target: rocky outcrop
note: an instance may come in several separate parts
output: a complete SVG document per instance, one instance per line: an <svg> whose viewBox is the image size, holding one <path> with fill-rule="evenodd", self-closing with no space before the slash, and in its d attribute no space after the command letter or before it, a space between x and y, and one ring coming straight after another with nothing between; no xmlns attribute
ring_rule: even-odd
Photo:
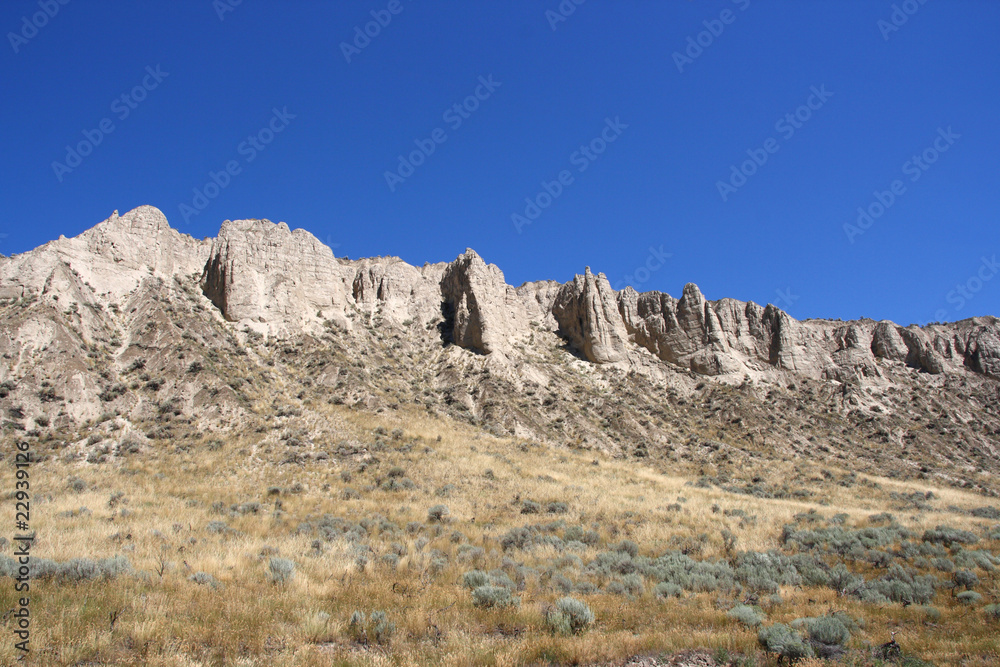
<svg viewBox="0 0 1000 667"><path fill-rule="evenodd" d="M365 259L350 264L349 268L354 271L351 296L355 305L373 324L379 319L399 324L409 321L424 323L431 321L440 313L440 296L437 286L444 268L443 264L427 265L420 270L394 257Z"/></svg>
<svg viewBox="0 0 1000 667"><path fill-rule="evenodd" d="M284 223L275 224L265 220L224 221L213 244L201 278L202 290L228 320L257 323L272 331L293 332L310 323L330 319L343 326L348 326L345 310L348 304L349 281L353 282L353 273L343 269L329 248L307 231L300 229L293 231Z"/></svg>
<svg viewBox="0 0 1000 667"><path fill-rule="evenodd" d="M526 310L520 302L515 290L506 284L502 271L494 265L488 265L473 249L468 249L446 268L440 284L446 332L456 345L484 354L509 351L512 339L526 328L527 323Z"/></svg>
<svg viewBox="0 0 1000 667"><path fill-rule="evenodd" d="M121 268L151 270L164 276L187 275L201 271L205 260L206 245L171 228L164 214L157 208L150 206L141 206L120 217L116 210L110 218L80 235L79 240L83 242L88 253L109 260Z"/></svg>
<svg viewBox="0 0 1000 667"><path fill-rule="evenodd" d="M560 334L589 361L600 364L624 361L627 355L628 335L617 307L615 293L603 272L595 277L588 266L584 275L578 275L559 290L552 308L552 313L558 325Z"/></svg>
<svg viewBox="0 0 1000 667"><path fill-rule="evenodd" d="M964 347L964 357L969 368L976 372L1000 379L1000 331L997 326L991 327L980 326L975 329L968 338L968 342Z"/></svg>
<svg viewBox="0 0 1000 667"><path fill-rule="evenodd" d="M60 294L64 305L84 303L95 297L85 295L93 290L109 301L119 300L135 290L151 274L166 278L176 275L190 275L201 271L211 243L194 239L171 228L162 212L151 206L141 206L121 216L116 211L108 218L75 238L61 237L29 252L0 260L0 298L38 297L47 293Z"/></svg>
<svg viewBox="0 0 1000 667"><path fill-rule="evenodd" d="M515 363L537 333L556 333L590 363L647 367L651 364L713 376L768 378L788 373L847 382L866 378L881 382L888 366L908 367L930 374L973 372L1000 378L1000 327L996 318L977 318L951 324L901 327L890 322L809 320L799 322L778 308L730 299L708 301L696 285L686 284L679 298L660 292L613 291L605 276L587 271L565 284L549 281L526 283L516 289L506 284L502 271L469 249L452 262L414 267L393 256L351 261L341 259L309 232L264 220L224 221L217 238L200 241L171 229L162 211L145 205L120 216L116 214L73 239L59 238L31 252L0 260L0 299L48 298L62 309L93 303L119 307L150 279L183 281L200 274L200 288L225 318L271 334L293 335L331 324L351 330L362 319L368 327L397 326L428 344L436 336L468 350ZM106 328L99 309L79 309L80 329L87 338Z"/></svg>

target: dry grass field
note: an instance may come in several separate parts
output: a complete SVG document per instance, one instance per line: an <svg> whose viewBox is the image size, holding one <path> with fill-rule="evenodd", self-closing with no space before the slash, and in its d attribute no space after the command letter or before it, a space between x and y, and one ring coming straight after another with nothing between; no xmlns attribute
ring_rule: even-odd
<svg viewBox="0 0 1000 667"><path fill-rule="evenodd" d="M875 648L895 637L904 664L1000 664L1000 620L988 613L1000 599L1000 528L981 495L879 478L804 462L747 463L755 480L812 491L802 499L737 492L708 481L699 464L679 462L673 467L496 437L407 408L375 414L335 405L317 405L308 417L338 436L327 441L294 437L319 426L288 415L248 425L237 435L177 431L173 440L112 449L104 458L84 454L105 443L130 442L118 419L97 425L90 440L59 448L43 439L31 444L41 460L31 470L33 558L42 560L31 583L31 665L428 665L622 664L628 657L704 649L720 664L775 664L779 655L763 651L757 629L783 623L804 637L811 619L837 613L850 635L836 650L845 664L878 664ZM588 606L594 620L570 627L554 605L568 595ZM13 439L6 438L0 488L14 490ZM0 606L11 610L17 599L12 578L0 578ZM18 655L7 631L0 662L11 665ZM748 622L736 619L738 603L750 607ZM753 561L742 552L775 553ZM939 525L966 532L934 533Z"/></svg>

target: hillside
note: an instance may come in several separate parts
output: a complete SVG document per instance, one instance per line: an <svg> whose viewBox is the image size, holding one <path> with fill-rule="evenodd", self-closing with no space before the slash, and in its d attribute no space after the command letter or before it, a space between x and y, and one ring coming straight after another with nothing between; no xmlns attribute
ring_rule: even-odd
<svg viewBox="0 0 1000 667"><path fill-rule="evenodd" d="M476 664L589 663L703 648L716 660L765 660L755 627L841 612L850 659L864 660L893 633L906 654L946 664L990 664L1000 659L996 621L987 610L1000 598L1000 508L1000 320L990 317L917 327L882 321L795 320L775 306L707 298L691 283L680 294L618 290L588 268L567 283L530 282L514 288L472 249L450 262L413 267L397 258L340 259L309 232L264 220L225 221L215 239L196 240L172 229L159 209L144 206L0 263L0 384L5 461L12 463L17 442L33 451L34 555L42 558L33 587L35 664ZM594 612L588 632L567 632L554 605L564 594L580 599ZM15 606L13 586L4 586L0 604ZM4 484L14 490L14 468L5 465ZM4 644L0 656L6 665L16 653ZM811 620L792 630L808 635Z"/></svg>

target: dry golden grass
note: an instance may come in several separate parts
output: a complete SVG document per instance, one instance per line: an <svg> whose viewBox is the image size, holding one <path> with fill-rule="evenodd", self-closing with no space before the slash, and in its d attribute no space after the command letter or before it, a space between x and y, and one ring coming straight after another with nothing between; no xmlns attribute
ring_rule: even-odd
<svg viewBox="0 0 1000 667"><path fill-rule="evenodd" d="M464 570L500 568L500 537L511 527L560 519L600 530L602 544L579 554L585 563L609 544L628 538L651 556L684 542L699 545L699 559L724 557L722 529L735 533L739 551L778 549L782 526L801 512L848 513L850 526L887 507L889 491L933 490L937 508L985 505L981 496L873 478L882 487L822 485L815 501L760 499L692 485L699 472L682 466L669 476L635 461L609 459L589 450L553 449L492 436L414 411L377 415L321 404L325 419L303 426L337 432L340 438L371 445L374 428L402 429L402 438L386 437L364 472L358 469L365 456L279 465L286 448L272 433L247 432L210 449L207 436L183 440L187 451L159 442L140 454L98 465L52 457L32 470L34 555L58 560L126 554L138 574L104 582L35 581L32 585L32 664L263 665L468 665L577 664L622 660L628 655L705 648L762 659L754 633L725 616L724 594L704 593L662 602L646 591L635 599L608 594L574 595L588 603L598 620L589 632L575 637L554 636L545 629L544 611L560 594L530 579L517 609L477 610L459 580ZM943 592L937 593L941 619L929 623L916 607L866 605L826 589L782 588L783 603L765 607L769 622L785 622L837 608L864 619L865 627L851 639L854 649L887 641L892 629L907 652L944 664L1000 662L999 628L977 609L960 607ZM451 509L446 524L424 526L428 544L418 549L415 534L369 541L375 551L362 569L345 540L324 543L321 553L312 553L313 535L295 531L301 522L327 513L353 522L378 514L403 527L409 522L427 523L427 509L441 502ZM347 623L353 610L385 610L397 627L390 646L361 646L347 639ZM942 523L977 530L986 522L943 510L896 513L904 526L918 532ZM266 546L298 564L295 579L283 586L268 581ZM395 465L418 486L399 492L370 488ZM568 515L522 515L520 500L567 502ZM260 513L235 516L212 513L212 503L261 502ZM460 563L453 531L464 534L461 542L484 548L484 563ZM507 555L538 568L559 555L550 548ZM393 539L404 543L406 550L395 570L379 561ZM0 580L0 605L11 609L15 600L12 581ZM985 577L980 588L989 603L1000 594L997 577ZM810 485L790 463L768 471ZM192 573L207 572L219 582L217 590L189 580ZM10 640L0 643L0 663L9 664L17 657ZM429 554L435 548L448 556L448 564L436 572ZM0 488L13 488L12 468L4 466ZM79 494L66 485L72 475L88 483ZM724 513L735 508L757 517L752 523ZM205 526L222 519L229 531L211 534ZM360 499L344 500L345 486L361 490ZM109 508L110 496L122 491L125 503ZM331 448L322 442L297 448L303 452ZM446 498L434 493L449 483L455 487ZM83 506L92 513L64 515Z"/></svg>

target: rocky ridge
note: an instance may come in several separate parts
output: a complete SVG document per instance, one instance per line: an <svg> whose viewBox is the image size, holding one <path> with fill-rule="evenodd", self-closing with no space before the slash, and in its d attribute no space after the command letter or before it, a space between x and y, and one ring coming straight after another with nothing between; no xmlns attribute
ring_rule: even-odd
<svg viewBox="0 0 1000 667"><path fill-rule="evenodd" d="M606 277L589 269L565 283L544 281L508 286L500 269L469 249L452 262L414 267L393 256L350 261L339 257L309 232L264 220L225 221L215 239L197 240L171 229L160 210L146 206L109 218L74 239L61 238L21 255L0 259L0 382L7 382L8 423L31 425L35 417L64 426L99 417L110 409L137 419L154 419L168 411L214 419L251 412L268 391L252 392L231 377L268 379L281 364L306 364L305 387L323 385L341 401L371 407L409 398L509 433L553 441L567 440L622 453L635 438L666 443L678 434L606 393L631 382L649 395L649 411L691 393L706 381L753 388L751 399L759 402L794 385L810 386L816 410L846 420L875 420L870 430L904 446L914 404L925 399L948 403L944 427L966 448L996 457L1000 417L994 414L1000 376L1000 321L991 316L923 327L872 321L796 320L775 306L727 299L708 301L695 284L686 284L679 299L662 292L613 291ZM741 417L729 417L747 434L768 431L765 415L753 428ZM551 397L535 406L520 401L546 391ZM805 434L790 429L786 441L805 440ZM574 385L582 396L569 397L561 385Z"/></svg>

